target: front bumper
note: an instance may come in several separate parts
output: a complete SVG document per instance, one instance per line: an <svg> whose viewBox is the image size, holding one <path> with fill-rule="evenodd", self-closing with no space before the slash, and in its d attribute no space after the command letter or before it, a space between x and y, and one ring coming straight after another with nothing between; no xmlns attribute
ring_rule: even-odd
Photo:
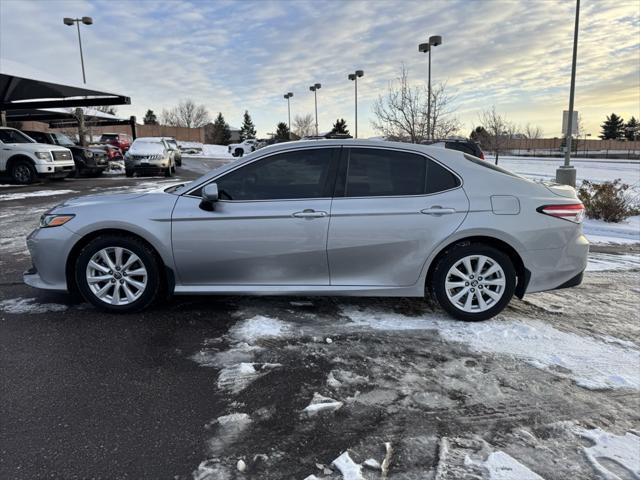
<svg viewBox="0 0 640 480"><path fill-rule="evenodd" d="M68 161L60 161L43 163L39 163L35 164L35 168L37 173L39 177L56 178L63 178L67 176L75 170L75 164L72 159Z"/></svg>
<svg viewBox="0 0 640 480"><path fill-rule="evenodd" d="M66 261L75 243L79 240L79 236L64 226L50 228L39 228L30 233L26 241L32 260L33 267L23 274L23 279L26 284L37 288L59 291L67 291L66 266Z"/></svg>
<svg viewBox="0 0 640 480"><path fill-rule="evenodd" d="M125 169L128 171L133 172L140 175L155 175L164 173L168 167L168 163L164 165L151 163L145 164L131 164L125 163Z"/></svg>

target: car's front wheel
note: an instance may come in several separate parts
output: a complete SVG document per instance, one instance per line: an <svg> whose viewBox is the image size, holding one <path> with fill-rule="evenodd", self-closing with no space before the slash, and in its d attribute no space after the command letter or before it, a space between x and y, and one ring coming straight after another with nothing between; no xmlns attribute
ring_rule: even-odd
<svg viewBox="0 0 640 480"><path fill-rule="evenodd" d="M481 244L455 245L437 260L432 276L431 291L443 309L457 319L468 321L479 321L488 319L496 315L504 309L511 299L514 293L516 281L516 274L512 262L508 256L495 248Z"/></svg>
<svg viewBox="0 0 640 480"><path fill-rule="evenodd" d="M36 177L36 172L34 167L28 161L24 160L19 160L14 162L11 170L11 175L14 182L18 184L25 185L30 184L34 182Z"/></svg>
<svg viewBox="0 0 640 480"><path fill-rule="evenodd" d="M142 310L153 303L158 296L161 283L159 266L153 251L146 243L139 239L123 235L107 234L96 238L88 243L79 254L75 267L75 276L78 287L84 298L95 306L103 310L117 312L133 312Z"/></svg>

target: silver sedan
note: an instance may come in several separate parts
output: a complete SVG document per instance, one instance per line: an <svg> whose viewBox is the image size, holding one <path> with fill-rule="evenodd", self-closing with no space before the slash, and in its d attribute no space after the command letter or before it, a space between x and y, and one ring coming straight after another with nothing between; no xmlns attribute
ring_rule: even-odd
<svg viewBox="0 0 640 480"><path fill-rule="evenodd" d="M97 308L117 312L139 311L153 303L162 292L173 294L325 295L435 297L446 312L462 320L483 320L498 314L514 295L521 297L527 293L579 285L587 262L588 245L581 228L584 209L571 187L533 182L470 155L441 148L400 143L351 140L326 140L277 144L226 165L190 183L148 193L84 196L59 205L42 216L40 227L30 234L27 241L34 267L23 276L26 284L43 289L78 291Z"/></svg>

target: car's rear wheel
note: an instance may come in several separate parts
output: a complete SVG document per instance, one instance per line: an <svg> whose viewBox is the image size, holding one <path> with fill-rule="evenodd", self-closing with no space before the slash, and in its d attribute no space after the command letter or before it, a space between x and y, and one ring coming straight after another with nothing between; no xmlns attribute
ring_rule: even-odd
<svg viewBox="0 0 640 480"><path fill-rule="evenodd" d="M76 282L83 297L95 306L103 310L117 312L133 312L142 310L153 303L158 296L161 284L159 264L153 251L147 244L137 238L112 234L98 237L87 244L79 254L75 267Z"/></svg>
<svg viewBox="0 0 640 480"><path fill-rule="evenodd" d="M126 177L133 177L134 175L134 174L133 170L126 169L125 172Z"/></svg>
<svg viewBox="0 0 640 480"><path fill-rule="evenodd" d="M514 267L509 257L495 248L482 244L468 244L454 246L438 259L432 274L431 291L443 309L457 319L468 321L479 321L488 319L496 315L504 309L511 299L514 293L516 282L516 275Z"/></svg>
<svg viewBox="0 0 640 480"><path fill-rule="evenodd" d="M11 173L12 178L15 183L23 185L30 184L34 182L36 177L36 173L35 169L28 161L24 160L19 160L12 164Z"/></svg>
<svg viewBox="0 0 640 480"><path fill-rule="evenodd" d="M234 156L238 157L242 157L244 153L244 150L239 148L234 150Z"/></svg>
<svg viewBox="0 0 640 480"><path fill-rule="evenodd" d="M166 168L164 174L165 177L172 177L173 175L173 168L170 166Z"/></svg>

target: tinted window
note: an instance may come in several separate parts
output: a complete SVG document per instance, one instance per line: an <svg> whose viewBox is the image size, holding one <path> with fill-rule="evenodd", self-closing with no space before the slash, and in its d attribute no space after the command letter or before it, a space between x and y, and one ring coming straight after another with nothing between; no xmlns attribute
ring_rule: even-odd
<svg viewBox="0 0 640 480"><path fill-rule="evenodd" d="M427 184L426 192L430 194L455 188L460 185L459 179L451 172L439 164L433 161L428 161Z"/></svg>
<svg viewBox="0 0 640 480"><path fill-rule="evenodd" d="M42 132L30 131L28 132L23 132L25 133L34 140L39 143L49 143L49 140L46 135L45 136Z"/></svg>
<svg viewBox="0 0 640 480"><path fill-rule="evenodd" d="M319 149L315 150L303 150L277 154L242 167L216 180L221 199L234 200L259 200L282 199L317 198L330 196L328 189L330 181L329 176L332 153L333 149Z"/></svg>
<svg viewBox="0 0 640 480"><path fill-rule="evenodd" d="M345 196L349 197L370 196L383 196L416 195L424 194L425 188L426 166L426 158L413 154L380 149L355 149L350 149L347 171L347 178Z"/></svg>
<svg viewBox="0 0 640 480"><path fill-rule="evenodd" d="M0 141L10 144L13 143L33 143L33 140L28 137L22 133L16 130L8 128L4 129L0 128Z"/></svg>

